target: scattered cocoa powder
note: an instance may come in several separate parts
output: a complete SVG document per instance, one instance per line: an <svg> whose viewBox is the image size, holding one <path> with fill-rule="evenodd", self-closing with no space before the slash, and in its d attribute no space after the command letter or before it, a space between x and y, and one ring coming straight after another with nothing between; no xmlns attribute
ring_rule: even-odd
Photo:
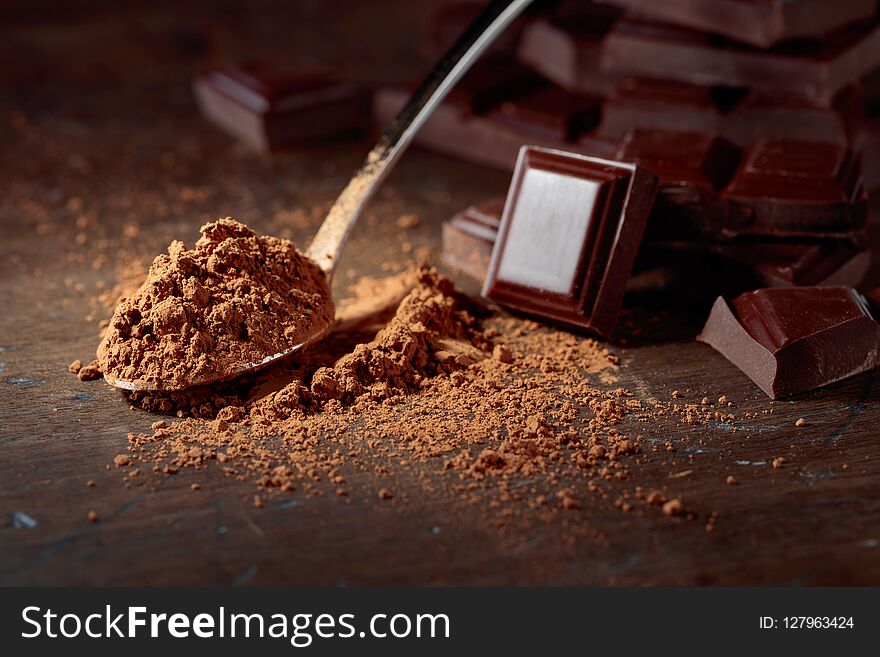
<svg viewBox="0 0 880 657"><path fill-rule="evenodd" d="M201 237L191 251L180 241L171 242L167 254L156 257L143 284L132 297L120 299L97 353L100 370L116 379L140 382L151 388L175 390L198 382L225 378L236 372L239 364L260 362L268 355L278 354L302 342L314 329L329 326L334 314L328 283L319 268L297 251L292 242L272 237L261 237L242 224L228 218L202 226Z"/></svg>
<svg viewBox="0 0 880 657"><path fill-rule="evenodd" d="M681 500L677 498L664 502L662 509L663 513L668 516L678 516L682 514L683 510L683 506Z"/></svg>

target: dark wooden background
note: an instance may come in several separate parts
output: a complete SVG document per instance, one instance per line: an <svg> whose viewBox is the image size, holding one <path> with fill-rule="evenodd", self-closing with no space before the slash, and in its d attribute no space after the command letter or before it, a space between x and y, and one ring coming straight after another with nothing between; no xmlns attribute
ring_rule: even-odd
<svg viewBox="0 0 880 657"><path fill-rule="evenodd" d="M707 347L692 342L705 309L682 302L660 302L665 323L636 344L612 347L623 361L620 384L646 399L668 399L672 390L688 391L689 400L727 395L741 418L737 432L711 424L684 430L671 419L639 428L652 440L676 445L676 457L646 453L629 467L644 487L675 487L675 493L719 515L714 532L706 533L703 523L642 512L625 514L601 498L549 521L499 532L479 506L464 504L448 485L430 498L404 473L393 483L410 497L407 505L360 496L345 504L333 497L281 499L258 511L252 506L253 482L237 482L214 470L197 473L204 489L192 493L190 472L147 487L124 487L119 471L103 467L125 448L128 431L147 431L155 416L130 409L120 393L99 382L83 383L65 371L70 361L92 355L105 308L94 300L102 285L110 288L127 259L159 253L172 237L192 241L202 221L233 214L261 230L305 241L370 144L366 138L306 147L270 160L248 153L198 118L187 87L193 71L236 55L290 49L322 58L370 81L406 78L427 68L417 49L422 27L435 2L314 0L303 2L151 3L127 10L115 2L6 2L0 29L0 425L0 584L280 585L511 584L728 585L880 584L880 408L875 374L867 374L795 400L772 403L735 368ZM438 245L440 222L458 209L506 190L506 175L414 150L409 153L357 229L345 257L337 288L397 257L404 239L421 248ZM410 211L422 218L419 227L401 236L394 219ZM602 540L570 542L564 529L574 522ZM657 305L631 310L631 320L656 315ZM99 510L101 523L88 523L87 510ZM776 456L785 456L784 468L770 467ZM22 528L20 512L37 522ZM740 484L723 483L732 473Z"/></svg>

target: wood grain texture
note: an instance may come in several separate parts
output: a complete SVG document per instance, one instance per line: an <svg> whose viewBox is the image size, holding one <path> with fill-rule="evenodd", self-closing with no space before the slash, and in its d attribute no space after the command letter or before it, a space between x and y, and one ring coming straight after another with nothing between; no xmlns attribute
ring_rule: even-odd
<svg viewBox="0 0 880 657"><path fill-rule="evenodd" d="M410 74L423 65L411 56L424 8L397 1L401 10L385 28L388 37L365 42L354 27L371 18L359 2L319 40L304 27L321 18L318 2L263 21L247 10L220 16L198 3L181 16L161 3L140 16L144 29L126 32L125 22L88 14L73 32L62 22L32 25L24 10L1 32L0 171L9 184L0 206L0 526L0 584L189 585L601 584L605 585L880 584L880 403L876 374L870 373L790 401L772 403L731 364L693 339L706 309L664 301L631 300L621 334L627 344L611 347L622 359L619 384L643 399L668 400L675 389L691 401L725 395L736 403L736 425L680 426L671 416L643 424L630 417L621 430L639 433L650 448L630 466L632 480L647 488L669 488L704 515L717 510L716 529L707 534L703 523L641 511L623 514L611 501L626 484L609 484L610 499L589 495L580 509L498 531L480 504L466 504L453 490L458 477L439 468L432 494L412 473L394 471L395 500L386 503L369 494L353 494L348 503L333 497L283 497L258 510L250 503L255 487L208 469L126 488L119 470L104 466L126 448L126 433L146 431L155 416L130 409L121 394L99 382L81 382L65 370L70 361L94 353L102 310L92 301L101 283L112 285L125 257L94 261L104 238L144 254L159 253L175 236L191 243L201 222L222 215L234 215L259 229L305 241L370 144L365 138L312 146L266 161L245 152L198 119L186 84L197 67L262 45L287 43L292 24L306 52L347 63L359 75ZM440 221L470 204L505 192L507 176L413 150L358 225L339 269L338 291L362 273L378 274L408 240L417 248L438 245ZM368 474L342 469L353 491L372 491ZM418 226L401 236L394 219L407 212L421 217ZM32 529L12 527L17 511L37 520ZM575 525L595 540L568 540ZM12 65L26 50L30 69ZM86 517L93 508L102 520L94 525ZM778 455L786 459L780 470L770 465ZM78 232L88 233L86 245L76 244ZM85 230L75 224L83 214L89 218Z"/></svg>

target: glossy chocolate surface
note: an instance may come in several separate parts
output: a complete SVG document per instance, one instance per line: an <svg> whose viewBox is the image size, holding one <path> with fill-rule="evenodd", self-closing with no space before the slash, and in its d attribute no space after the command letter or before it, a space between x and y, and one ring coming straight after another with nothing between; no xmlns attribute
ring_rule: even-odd
<svg viewBox="0 0 880 657"><path fill-rule="evenodd" d="M684 239L698 235L725 238L742 236L801 237L811 235L847 237L861 229L867 217L867 198L861 179L859 161L845 145L793 140L761 140L743 153L724 140L712 136L655 130L636 130L624 136L615 151L615 157L639 162L658 176L661 182L660 199L649 231L662 233L662 239Z"/></svg>
<svg viewBox="0 0 880 657"><path fill-rule="evenodd" d="M793 287L787 288L761 289L743 294L728 302L721 298L717 300L698 340L709 344L736 365L772 398L784 397L811 390L880 366L880 326L873 315L865 298L850 287Z"/></svg>
<svg viewBox="0 0 880 657"><path fill-rule="evenodd" d="M518 159L483 291L485 297L512 309L607 337L613 330L656 191L656 177L634 165L525 146Z"/></svg>
<svg viewBox="0 0 880 657"><path fill-rule="evenodd" d="M744 153L739 168L722 193L730 208L725 230L735 233L780 233L852 231L862 227L867 217L867 201L857 158L845 146L794 140L761 140Z"/></svg>
<svg viewBox="0 0 880 657"><path fill-rule="evenodd" d="M761 47L768 47L778 42L805 36L820 36L853 21L869 19L877 6L873 0L850 0L837 2L828 0L662 0L600 0L669 22L727 36L739 41Z"/></svg>

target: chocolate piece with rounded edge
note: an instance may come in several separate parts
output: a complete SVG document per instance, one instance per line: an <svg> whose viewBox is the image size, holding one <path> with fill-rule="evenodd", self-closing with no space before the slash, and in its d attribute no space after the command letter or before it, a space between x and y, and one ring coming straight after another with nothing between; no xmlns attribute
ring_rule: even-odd
<svg viewBox="0 0 880 657"><path fill-rule="evenodd" d="M613 330L656 192L657 180L651 173L633 164L606 160L554 150L526 146L520 151L482 293L487 298L511 309L570 327L608 337Z"/></svg>
<svg viewBox="0 0 880 657"><path fill-rule="evenodd" d="M675 80L693 84L745 87L808 97L827 105L832 102L837 93L880 65L880 26L874 23L860 24L844 27L821 40L805 40L786 43L769 50L760 50L718 37L666 24L631 18L618 21L604 41L602 60L603 71L618 77L639 76Z"/></svg>
<svg viewBox="0 0 880 657"><path fill-rule="evenodd" d="M239 65L213 71L194 79L193 90L202 114L227 132L259 151L270 151L295 144L367 129L371 120L370 94L360 86L340 79L326 70L278 59L245 62Z"/></svg>
<svg viewBox="0 0 880 657"><path fill-rule="evenodd" d="M728 302L720 297L716 300L706 324L697 339L713 347L739 368L767 394L772 398L786 397L821 387L880 366L880 327L864 297L850 287L792 287L763 289L745 293Z"/></svg>
<svg viewBox="0 0 880 657"><path fill-rule="evenodd" d="M769 47L776 43L799 37L820 36L854 21L869 19L876 9L876 0L849 0L843 1L821 0L662 0L599 0L669 22L727 36L760 47Z"/></svg>

